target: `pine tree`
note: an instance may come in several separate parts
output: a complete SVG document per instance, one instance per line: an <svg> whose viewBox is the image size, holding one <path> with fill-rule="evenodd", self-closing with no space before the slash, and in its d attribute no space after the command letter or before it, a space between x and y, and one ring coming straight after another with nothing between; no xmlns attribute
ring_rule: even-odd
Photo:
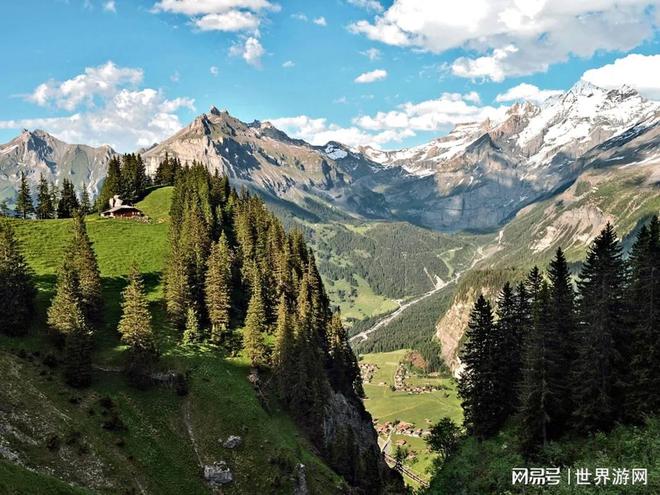
<svg viewBox="0 0 660 495"><path fill-rule="evenodd" d="M502 401L501 397L496 396L494 384L491 378L493 362L493 351L491 337L494 327L494 321L491 305L481 294L477 300L471 313L466 334L466 341L461 354L461 359L464 369L459 380L458 390L464 412L464 425L467 431L479 438L484 438L493 434L499 425L492 408L496 401Z"/></svg>
<svg viewBox="0 0 660 495"><path fill-rule="evenodd" d="M203 340L202 330L201 330L197 311L193 307L189 307L186 314L186 322L185 329L183 335L182 340L184 344L192 344L201 343Z"/></svg>
<svg viewBox="0 0 660 495"><path fill-rule="evenodd" d="M291 311L285 295L281 294L278 308L275 335L275 344L273 354L273 364L278 387L278 392L280 397L285 403L289 402L293 393L294 376L296 364L295 359L295 349L294 330L291 315Z"/></svg>
<svg viewBox="0 0 660 495"><path fill-rule="evenodd" d="M183 251L179 246L177 241L171 241L171 249L166 270L165 285L165 297L168 316L178 329L183 329L186 321L187 313L187 309L191 306L192 302L189 280L188 267Z"/></svg>
<svg viewBox="0 0 660 495"><path fill-rule="evenodd" d="M92 209L91 201L87 187L83 182L82 186L82 190L80 204L80 210L82 215L87 215L91 213Z"/></svg>
<svg viewBox="0 0 660 495"><path fill-rule="evenodd" d="M260 366L265 364L266 351L264 338L267 328L267 324L262 295L262 290L260 284L255 284L252 289L252 294L248 308L243 335L243 348L252 366Z"/></svg>
<svg viewBox="0 0 660 495"><path fill-rule="evenodd" d="M507 282L500 292L497 302L497 311L496 334L497 339L495 357L495 383L501 399L498 403L500 411L499 421L503 423L508 417L516 411L518 405L516 400L522 372L522 364L521 359L522 349L523 329L519 322L519 317L517 312L516 295L511 285Z"/></svg>
<svg viewBox="0 0 660 495"><path fill-rule="evenodd" d="M151 316L142 278L138 268L135 264L131 270L129 277L129 283L122 293L122 315L118 327L122 342L129 346L135 359L149 359L157 355L157 348L151 322Z"/></svg>
<svg viewBox="0 0 660 495"><path fill-rule="evenodd" d="M329 378L331 383L336 390L347 395L356 394L362 398L364 395L359 367L355 355L350 347L345 329L342 323L339 309L332 316L328 325L328 348L330 360Z"/></svg>
<svg viewBox="0 0 660 495"><path fill-rule="evenodd" d="M18 194L16 201L16 213L24 219L25 219L35 212L32 198L28 182L25 173L21 171L20 178L20 184Z"/></svg>
<svg viewBox="0 0 660 495"><path fill-rule="evenodd" d="M0 312L0 331L8 335L22 335L26 334L33 315L34 300L36 293L31 272L22 254L12 226L8 221L0 220L0 300L3 306Z"/></svg>
<svg viewBox="0 0 660 495"><path fill-rule="evenodd" d="M222 343L225 339L229 330L231 302L231 285L233 256L226 237L223 232L218 242L213 244L208 262L208 269L206 273L205 288L205 297L207 310L211 327L211 342L217 345Z"/></svg>
<svg viewBox="0 0 660 495"><path fill-rule="evenodd" d="M62 182L62 186L59 199L57 206L57 214L58 218L72 218L80 206L78 199L76 195L74 186L72 182L65 178Z"/></svg>
<svg viewBox="0 0 660 495"><path fill-rule="evenodd" d="M608 224L592 243L580 273L578 283L579 298L578 302L580 323L577 347L578 356L576 362L573 387L575 408L574 417L577 426L584 431L608 430L620 416L624 399L627 347L630 335L625 329L625 266L622 257L622 250L612 226Z"/></svg>
<svg viewBox="0 0 660 495"><path fill-rule="evenodd" d="M85 321L84 313L79 309L72 315L71 320L73 324L72 331L66 335L65 339L64 360L64 375L66 383L71 386L77 388L88 387L91 383L91 374L92 334Z"/></svg>
<svg viewBox="0 0 660 495"><path fill-rule="evenodd" d="M102 319L103 302L102 295L102 282L97 260L91 241L88 235L85 220L80 212L74 212L73 235L68 252L70 256L72 267L75 271L79 285L78 289L80 297L82 308L89 323L98 326Z"/></svg>
<svg viewBox="0 0 660 495"><path fill-rule="evenodd" d="M573 408L569 376L575 360L576 323L575 306L575 296L570 276L570 271L562 249L558 248L555 256L549 265L548 274L549 280L550 310L548 322L548 334L551 340L548 347L552 353L551 362L552 367L548 371L548 383L551 390L550 397L553 401L549 405L552 417L549 434L552 437L556 437L564 431Z"/></svg>
<svg viewBox="0 0 660 495"><path fill-rule="evenodd" d="M522 382L520 388L520 408L518 420L520 440L524 451L528 453L534 452L541 445L545 446L548 440L548 426L551 420L550 404L553 400L548 382L548 371L552 365L550 361L551 356L548 346L550 338L547 322L550 316L550 291L546 282L542 281L532 308L532 325L524 341Z"/></svg>
<svg viewBox="0 0 660 495"><path fill-rule="evenodd" d="M108 163L108 167L107 174L97 200L97 211L105 211L109 206L109 200L120 193L121 185L121 165L119 159L116 157L112 157Z"/></svg>
<svg viewBox="0 0 660 495"><path fill-rule="evenodd" d="M655 215L647 225L641 227L630 253L630 286L628 297L632 304L629 322L633 334L630 382L627 397L628 416L639 422L646 415L654 413L660 409L660 325L658 321L660 313L660 223Z"/></svg>
<svg viewBox="0 0 660 495"><path fill-rule="evenodd" d="M48 310L48 324L51 329L55 331L57 336L64 337L69 334L82 329L84 321L84 314L81 305L78 280L76 272L70 261L65 261L58 274L55 295Z"/></svg>
<svg viewBox="0 0 660 495"><path fill-rule="evenodd" d="M52 219L55 215L55 208L49 184L43 175L41 173L38 189L36 213L37 219Z"/></svg>

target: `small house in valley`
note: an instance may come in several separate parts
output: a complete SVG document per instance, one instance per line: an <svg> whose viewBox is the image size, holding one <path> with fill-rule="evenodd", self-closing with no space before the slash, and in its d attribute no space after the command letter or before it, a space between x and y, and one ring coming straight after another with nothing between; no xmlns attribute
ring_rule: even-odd
<svg viewBox="0 0 660 495"><path fill-rule="evenodd" d="M110 209L101 212L101 217L106 218L123 218L127 219L144 218L145 216L143 212L134 206L123 204L123 202L118 196L114 196L109 202Z"/></svg>

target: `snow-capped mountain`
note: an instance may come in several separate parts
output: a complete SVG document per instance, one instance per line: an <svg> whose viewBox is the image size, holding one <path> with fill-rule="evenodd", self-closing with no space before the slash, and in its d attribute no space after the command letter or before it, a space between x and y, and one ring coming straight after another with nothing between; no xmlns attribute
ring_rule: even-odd
<svg viewBox="0 0 660 495"><path fill-rule="evenodd" d="M537 105L527 102L516 103L499 119L457 125L451 132L424 145L397 151L382 151L367 147L353 149L334 141L319 147L290 137L267 122L246 123L214 107L167 140L141 152L152 174L166 155L178 157L182 162L199 162L255 189L325 215L339 214L370 218L404 220L435 229L447 230L492 228L506 221L523 207L549 195L569 184L596 160L593 150L606 143L611 146L612 164L616 159L616 138L659 126L660 103L647 100L628 87L608 91L582 81L566 92ZM85 181L95 193L105 173L105 163L113 151L108 147L94 148L65 144L40 131L23 134L0 149L0 182L6 193L14 190L20 170L25 170L34 182L42 171L51 180L67 175L78 185ZM646 149L658 149L658 133L645 133Z"/></svg>
<svg viewBox="0 0 660 495"><path fill-rule="evenodd" d="M91 195L97 194L106 174L108 161L116 153L110 146L101 146L97 148L84 145L68 144L41 130L30 131L24 130L19 136L8 143L0 146L0 199L14 199L22 171L34 189L42 173L48 181L59 184L64 177L72 181L79 191L84 183Z"/></svg>

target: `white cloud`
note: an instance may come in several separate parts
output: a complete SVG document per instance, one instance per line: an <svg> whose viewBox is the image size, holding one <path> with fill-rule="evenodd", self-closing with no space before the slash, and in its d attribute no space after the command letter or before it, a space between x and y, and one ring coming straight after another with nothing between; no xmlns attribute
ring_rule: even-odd
<svg viewBox="0 0 660 495"><path fill-rule="evenodd" d="M468 122L481 121L487 118L500 119L505 113L508 107L502 106L496 107L471 104L475 96L471 93L464 95L457 93L443 93L439 98L415 103L409 102L399 105L396 110L385 112L379 112L371 116L366 115L355 118L353 123L364 129L372 131L395 130L409 129L415 131L440 131L447 130L457 124Z"/></svg>
<svg viewBox="0 0 660 495"><path fill-rule="evenodd" d="M325 18L326 17L320 16L322 17L315 18L313 21L314 24L321 26L327 26L327 22Z"/></svg>
<svg viewBox="0 0 660 495"><path fill-rule="evenodd" d="M167 12L192 16L210 14L218 14L239 9L243 9L257 12L265 10L279 10L278 6L266 0L161 0L155 4L152 10L155 12Z"/></svg>
<svg viewBox="0 0 660 495"><path fill-rule="evenodd" d="M587 70L581 78L598 86L609 89L617 88L625 84L634 88L649 99L660 100L660 66L660 55L651 55L631 54L616 60L612 63L599 68Z"/></svg>
<svg viewBox="0 0 660 495"><path fill-rule="evenodd" d="M194 23L201 31L211 31L215 30L228 32L247 31L254 31L260 26L260 18L256 15L247 11L232 10L225 13L217 14L208 14L194 21Z"/></svg>
<svg viewBox="0 0 660 495"><path fill-rule="evenodd" d="M107 12L117 13L116 6L116 2L113 0L108 0L110 1L106 1L103 5L103 10Z"/></svg>
<svg viewBox="0 0 660 495"><path fill-rule="evenodd" d="M211 66L209 69L210 74L216 77L219 75L219 68L216 66Z"/></svg>
<svg viewBox="0 0 660 495"><path fill-rule="evenodd" d="M530 101L536 103L541 103L550 97L562 94L562 90L543 90L534 85L526 83L522 83L509 89L506 92L496 95L496 102L506 102L520 100Z"/></svg>
<svg viewBox="0 0 660 495"><path fill-rule="evenodd" d="M0 129L42 128L69 143L82 143L94 145L109 144L119 151L132 151L162 140L180 129L182 125L177 113L182 109L194 110L194 100L189 98L167 99L162 91L150 88L137 89L132 86L142 81L142 69L117 68L111 61L103 66L85 69L85 73L62 83L49 82L39 86L49 90L31 95L30 100L40 105L47 105L54 102L57 106L74 112L68 116L4 121L0 121ZM78 88L82 93L75 92L73 88ZM129 75L118 78L117 74ZM105 80L99 75L106 75Z"/></svg>
<svg viewBox="0 0 660 495"><path fill-rule="evenodd" d="M349 4L353 5L360 8L367 10L371 10L375 12L381 12L384 10L382 6L379 1L375 0L347 0Z"/></svg>
<svg viewBox="0 0 660 495"><path fill-rule="evenodd" d="M90 106L94 104L96 97L108 97L117 93L118 87L127 85L135 86L143 81L143 69L125 68L120 68L110 61L105 64L97 67L87 67L83 73L63 82L51 80L41 84L26 99L41 106L53 105L59 108L71 111L83 103Z"/></svg>
<svg viewBox="0 0 660 495"><path fill-rule="evenodd" d="M300 13L295 13L291 15L292 18L301 21L306 22L308 21L308 17L303 13L302 13L298 12Z"/></svg>
<svg viewBox="0 0 660 495"><path fill-rule="evenodd" d="M368 49L359 53L365 56L370 60L373 61L380 59L381 55L381 51L379 49L375 48L370 48Z"/></svg>
<svg viewBox="0 0 660 495"><path fill-rule="evenodd" d="M293 68L295 65L295 63L291 60L286 60L282 65L283 68Z"/></svg>
<svg viewBox="0 0 660 495"><path fill-rule="evenodd" d="M361 74L355 78L354 82L362 84L375 82L381 80L385 79L387 76L387 70L378 69L372 71Z"/></svg>
<svg viewBox="0 0 660 495"><path fill-rule="evenodd" d="M470 91L462 96L464 100L475 104L479 104L481 101L480 95L475 91Z"/></svg>
<svg viewBox="0 0 660 495"><path fill-rule="evenodd" d="M248 64L258 68L261 67L261 57L264 55L265 51L258 39L255 37L248 37L244 42L235 44L230 49L230 55L242 57Z"/></svg>
<svg viewBox="0 0 660 495"><path fill-rule="evenodd" d="M371 21L361 20L349 26L350 30L386 44L440 53L451 49L462 48L469 54L455 61L451 66L455 75L472 78L483 78L500 81L507 77L546 71L551 64L568 60L570 56L589 57L598 51L626 51L651 38L658 23L659 0L584 0L580 1L558 0L464 0L452 4L450 9L441 2L422 0L395 0L391 7Z"/></svg>
<svg viewBox="0 0 660 495"><path fill-rule="evenodd" d="M330 141L336 141L354 147L365 145L380 147L387 143L399 142L404 139L416 135L413 131L407 129L401 130L387 130L375 133L368 132L355 126L343 127L329 122L324 118L313 118L305 115L274 119L269 120L273 125L294 137L302 139L315 145L323 145Z"/></svg>

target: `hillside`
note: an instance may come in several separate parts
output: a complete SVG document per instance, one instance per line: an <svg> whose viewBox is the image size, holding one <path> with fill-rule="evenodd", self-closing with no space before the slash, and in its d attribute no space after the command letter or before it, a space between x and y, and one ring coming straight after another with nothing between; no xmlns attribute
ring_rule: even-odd
<svg viewBox="0 0 660 495"><path fill-rule="evenodd" d="M161 276L167 249L167 215L170 192L159 188L138 205L153 221L145 223L88 218L88 229L98 255L103 282L106 326L97 334L92 388L80 391L63 387L59 371L61 364L48 349L44 328L44 312L53 292L56 271L60 263L71 220L33 221L13 221L29 262L35 272L38 288L36 323L26 339L0 338L0 368L4 377L1 399L0 454L13 464L0 467L11 474L4 483L10 483L11 493L35 494L33 481L47 493L79 493L79 489L58 484L48 476L54 476L73 486L88 488L95 493L209 493L209 489L201 476L201 465L224 461L232 472L233 482L223 488L223 493L291 493L304 477L310 493L343 493L344 482L318 456L317 451L288 416L272 402L264 409L247 378L249 367L245 358L224 357L204 347L177 347L174 331L166 321L162 300ZM145 277L161 354L162 371L183 373L188 377L189 394L180 397L175 386L159 385L145 392L129 387L120 371L126 350L116 335L120 296L129 268L135 260ZM231 435L241 436L241 445L232 450L221 443ZM31 470L34 475L20 474L15 465Z"/></svg>

